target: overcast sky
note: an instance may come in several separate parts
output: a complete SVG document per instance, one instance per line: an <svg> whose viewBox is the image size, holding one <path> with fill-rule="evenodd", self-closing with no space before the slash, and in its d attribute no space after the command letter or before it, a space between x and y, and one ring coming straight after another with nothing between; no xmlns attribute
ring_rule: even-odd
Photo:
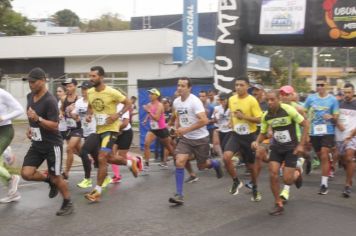
<svg viewBox="0 0 356 236"><path fill-rule="evenodd" d="M183 12L183 0L12 0L13 9L29 18L43 18L51 16L56 12L63 9L69 9L76 13L81 19L92 19L97 18L101 15L108 12L117 13L123 18L127 20L132 16L160 15L169 14L178 14ZM218 0L198 0L198 11L203 12L216 11L218 7Z"/></svg>

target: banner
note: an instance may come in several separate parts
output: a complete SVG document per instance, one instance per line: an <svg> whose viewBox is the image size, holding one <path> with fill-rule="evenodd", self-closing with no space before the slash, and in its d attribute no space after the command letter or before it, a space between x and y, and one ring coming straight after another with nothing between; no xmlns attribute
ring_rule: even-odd
<svg viewBox="0 0 356 236"><path fill-rule="evenodd" d="M183 27L182 26L183 32L183 62L186 63L193 60L197 55L197 47L198 27L198 23L197 4L197 0L184 0L184 4L183 23L182 21Z"/></svg>
<svg viewBox="0 0 356 236"><path fill-rule="evenodd" d="M260 34L304 34L305 20L306 4L306 0L263 0L261 8L260 25Z"/></svg>

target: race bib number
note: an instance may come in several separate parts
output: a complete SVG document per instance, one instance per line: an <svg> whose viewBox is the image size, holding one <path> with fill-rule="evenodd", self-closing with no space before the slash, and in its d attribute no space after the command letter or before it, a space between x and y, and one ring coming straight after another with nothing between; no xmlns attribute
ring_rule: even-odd
<svg viewBox="0 0 356 236"><path fill-rule="evenodd" d="M180 123L182 127L186 127L190 125L190 123L188 117L189 116L184 115L180 115L179 117Z"/></svg>
<svg viewBox="0 0 356 236"><path fill-rule="evenodd" d="M348 117L344 115L340 115L339 120L341 124L346 125L349 123L348 118Z"/></svg>
<svg viewBox="0 0 356 236"><path fill-rule="evenodd" d="M237 134L242 135L246 135L250 133L249 131L249 127L248 124L239 124L235 125L234 129Z"/></svg>
<svg viewBox="0 0 356 236"><path fill-rule="evenodd" d="M314 128L314 134L317 135L327 134L327 125L325 124L318 124L320 125L315 125Z"/></svg>
<svg viewBox="0 0 356 236"><path fill-rule="evenodd" d="M292 141L291 138L290 134L288 130L284 130L286 131L275 131L274 134L274 138L277 142L282 143L287 143Z"/></svg>
<svg viewBox="0 0 356 236"><path fill-rule="evenodd" d="M104 125L106 124L106 120L108 116L105 114L96 114L95 117L97 126L98 125Z"/></svg>
<svg viewBox="0 0 356 236"><path fill-rule="evenodd" d="M41 135L40 128L31 127L30 129L31 131L31 139L34 141L42 141L42 137Z"/></svg>
<svg viewBox="0 0 356 236"><path fill-rule="evenodd" d="M151 120L150 123L150 127L152 130L156 130L159 129L159 126L157 121Z"/></svg>
<svg viewBox="0 0 356 236"><path fill-rule="evenodd" d="M76 121L74 119L70 118L66 118L66 123L67 127L74 128L78 127L77 126Z"/></svg>

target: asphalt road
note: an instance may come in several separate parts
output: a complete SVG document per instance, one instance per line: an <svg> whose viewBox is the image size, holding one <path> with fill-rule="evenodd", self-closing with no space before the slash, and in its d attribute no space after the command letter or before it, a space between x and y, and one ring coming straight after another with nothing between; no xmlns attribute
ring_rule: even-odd
<svg viewBox="0 0 356 236"><path fill-rule="evenodd" d="M210 170L198 172L200 180L194 184L185 184L185 205L173 208L168 202L168 198L173 195L175 188L174 171L173 164L169 163L169 169L161 170L158 165L153 165L150 175L134 178L125 167L121 168L123 177L122 183L109 186L104 192L101 203L89 203L83 196L88 191L75 187L84 175L80 166L74 168L71 174L69 184L75 206L75 214L63 217L54 216L61 204L61 198L48 199L48 188L47 184L21 181L20 191L22 196L21 202L0 205L0 236L27 235L101 235L140 235L144 236L155 235L239 235L243 236L256 235L292 236L311 235L315 236L348 235L353 235L356 228L356 193L349 199L341 198L341 192L343 188L344 176L343 170L338 170L335 179L329 183L329 195L322 196L317 194L320 178L320 171L316 170L310 176L305 176L304 186L298 191L295 187L291 187L291 198L285 209L285 215L275 217L269 216L268 212L273 205L273 199L269 188L267 168L263 169L259 187L263 195L262 202L250 202L250 192L244 187L238 196L233 196L228 193L232 180L226 176L218 180L215 176L215 172ZM20 133L23 127L16 126L17 134L12 146L16 153L19 163L29 144L27 140L22 138ZM0 195L5 195L6 189L2 187ZM244 178L242 168L239 175Z"/></svg>

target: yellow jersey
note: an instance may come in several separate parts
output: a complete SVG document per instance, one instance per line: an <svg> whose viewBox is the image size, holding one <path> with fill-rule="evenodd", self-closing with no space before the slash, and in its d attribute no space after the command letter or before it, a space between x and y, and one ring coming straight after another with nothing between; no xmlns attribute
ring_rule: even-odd
<svg viewBox="0 0 356 236"><path fill-rule="evenodd" d="M97 133L99 134L110 131L113 132L118 132L119 128L119 118L114 123L110 124L106 124L106 118L110 115L117 113L117 104L124 101L127 98L117 90L109 86L105 86L105 89L99 92L92 88L88 90L88 101L93 111L93 114L95 118L97 127Z"/></svg>
<svg viewBox="0 0 356 236"><path fill-rule="evenodd" d="M245 135L256 132L257 130L257 124L255 123L250 122L246 120L237 118L234 113L238 111L242 112L245 115L251 117L260 118L262 115L262 111L257 100L252 96L250 95L244 98L239 98L238 95L234 95L229 98L229 106L231 117L233 128L233 129L237 134L241 135Z"/></svg>

